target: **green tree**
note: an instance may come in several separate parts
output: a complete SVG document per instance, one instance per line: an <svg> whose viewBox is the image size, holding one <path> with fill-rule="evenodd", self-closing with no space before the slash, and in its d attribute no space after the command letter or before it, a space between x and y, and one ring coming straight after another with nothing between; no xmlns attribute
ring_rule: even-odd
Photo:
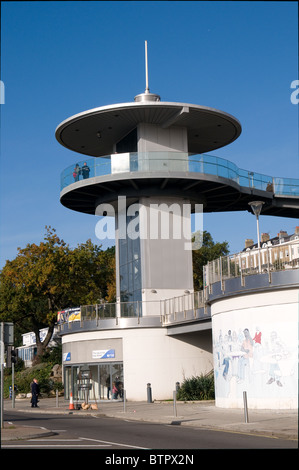
<svg viewBox="0 0 299 470"><path fill-rule="evenodd" d="M61 239L56 234L56 230L46 226L46 233L43 241L38 245L29 243L24 249L18 248L18 254L14 260L7 261L0 274L0 321L11 321L24 332L32 331L36 334L37 357L41 356L48 345L53 333L58 311L67 308L90 303L95 303L100 299L108 297L108 288L114 283L114 254L113 250L102 251L100 246L94 245L90 240L72 249ZM48 334L42 343L39 336L39 330L48 326Z"/></svg>
<svg viewBox="0 0 299 470"><path fill-rule="evenodd" d="M228 242L215 243L210 233L206 231L203 231L202 236L202 245L200 249L192 251L193 266L193 270L194 290L197 291L203 289L203 268L208 262L218 258L229 254Z"/></svg>

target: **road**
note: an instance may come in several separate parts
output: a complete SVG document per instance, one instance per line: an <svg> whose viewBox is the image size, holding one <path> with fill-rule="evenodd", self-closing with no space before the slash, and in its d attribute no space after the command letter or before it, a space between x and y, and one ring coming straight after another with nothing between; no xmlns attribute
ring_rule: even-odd
<svg viewBox="0 0 299 470"><path fill-rule="evenodd" d="M164 450L173 450L170 455L176 455L175 450L189 450L184 455L195 458L197 450L202 449L298 449L296 441L250 435L232 432L213 431L192 427L150 423L97 416L83 416L39 413L35 415L10 410L4 413L4 420L9 421L16 425L42 427L55 432L54 436L15 441L3 441L2 449L103 449L111 451L122 450L132 450L134 455L139 451Z"/></svg>

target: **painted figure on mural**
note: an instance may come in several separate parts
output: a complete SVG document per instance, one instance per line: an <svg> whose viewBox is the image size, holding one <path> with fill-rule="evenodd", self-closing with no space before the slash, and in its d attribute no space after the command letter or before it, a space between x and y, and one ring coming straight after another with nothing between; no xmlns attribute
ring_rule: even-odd
<svg viewBox="0 0 299 470"><path fill-rule="evenodd" d="M276 389L283 391L284 388L296 386L296 350L292 351L291 347L282 341L276 330L266 329L261 325L252 328L253 335L248 327L243 328L229 329L225 331L221 330L214 337L215 373L215 383L218 395L227 396L234 394L241 390L238 385L242 384L252 393L256 393L254 390L258 391L258 396L268 396L271 384L274 384Z"/></svg>
<svg viewBox="0 0 299 470"><path fill-rule="evenodd" d="M281 367L282 361L287 359L289 355L286 346L282 342L278 336L276 331L272 331L270 338L269 350L270 358L268 355L269 365L270 363L269 372L269 379L267 383L269 385L275 382L280 387L282 387L281 379L282 373Z"/></svg>
<svg viewBox="0 0 299 470"><path fill-rule="evenodd" d="M244 337L245 337L241 345L241 350L243 354L240 356L239 361L238 377L240 382L244 380L246 376L249 377L250 371L250 363L252 359L253 355L253 341L250 335L249 330L248 328L243 329Z"/></svg>

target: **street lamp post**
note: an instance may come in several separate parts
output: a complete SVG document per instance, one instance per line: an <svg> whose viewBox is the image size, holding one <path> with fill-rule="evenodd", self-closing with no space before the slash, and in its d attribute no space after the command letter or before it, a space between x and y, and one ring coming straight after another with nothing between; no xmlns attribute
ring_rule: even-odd
<svg viewBox="0 0 299 470"><path fill-rule="evenodd" d="M261 268L260 251L260 239L259 220L259 216L261 212L264 202L262 201L253 201L248 203L251 207L253 213L255 214L257 222L257 231L258 249L258 253L259 269L259 273L261 272Z"/></svg>

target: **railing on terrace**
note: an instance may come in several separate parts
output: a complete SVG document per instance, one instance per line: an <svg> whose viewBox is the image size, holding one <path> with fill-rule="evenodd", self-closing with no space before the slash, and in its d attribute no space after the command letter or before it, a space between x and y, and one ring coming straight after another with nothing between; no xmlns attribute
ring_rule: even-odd
<svg viewBox="0 0 299 470"><path fill-rule="evenodd" d="M91 321L95 322L96 326L99 326L102 321L111 319L115 319L115 325L118 325L120 320L126 318L135 318L137 323L140 323L140 319L147 316L150 317L157 317L161 319L161 305L160 301L132 301L130 302L104 303L89 305L83 305L77 308L67 309L58 313L58 326L62 328L67 324L71 328L73 324L78 324L82 327Z"/></svg>
<svg viewBox="0 0 299 470"><path fill-rule="evenodd" d="M199 318L199 309L205 309L204 294L203 290L198 292L190 293L169 299L165 299L158 301L138 301L115 303L105 303L90 305L85 305L75 309L71 309L63 311L63 315L59 315L58 325L62 330L66 324L70 329L75 324L85 327L92 320L98 328L104 320L114 319L114 324L118 325L123 318L131 318L136 319L136 324L140 324L141 318L150 318L154 317L159 318L160 323L164 325L173 322L182 318L185 320L189 319ZM72 314L75 310L76 315Z"/></svg>
<svg viewBox="0 0 299 470"><path fill-rule="evenodd" d="M259 249L254 249L236 254L224 256L209 262L204 268L204 285L208 287L217 282L221 282L231 278L240 277L242 281L245 276L262 273L269 273L276 271L291 269L299 267L299 240L292 241L275 245L263 246Z"/></svg>
<svg viewBox="0 0 299 470"><path fill-rule="evenodd" d="M254 249L227 256L221 257L208 263L204 268L204 284L205 288L201 291L188 293L184 295L158 301L141 301L114 303L105 303L81 306L80 309L71 309L69 316L65 310L57 324L62 328L66 323L70 329L73 324L80 322L80 326L84 327L88 321L94 321L99 328L103 320L115 319L115 326L124 318L135 318L138 325L143 317L149 318L154 317L159 318L162 326L189 321L209 319L210 314L207 308L208 291L212 284L234 278L240 278L242 282L247 276L266 273L270 276L272 272L299 268L299 239L289 242L271 246L263 246L259 249ZM75 310L77 315L71 314Z"/></svg>
<svg viewBox="0 0 299 470"><path fill-rule="evenodd" d="M98 323L100 321L104 319L115 318L116 320L120 318L132 318L134 317L138 319L143 316L147 314L158 316L161 315L161 306L159 301L148 301L144 302L140 301L127 301L129 302L109 303L104 303L93 305L81 306L81 318L86 321L90 320L94 320Z"/></svg>
<svg viewBox="0 0 299 470"><path fill-rule="evenodd" d="M121 173L138 172L168 172L170 173L178 171L198 173L226 178L238 183L241 187L261 189L279 195L299 197L299 179L275 177L269 176L238 168L235 164L225 159L211 155L202 154L194 155L190 155L186 153L174 152L140 152L136 153L127 153L108 155L104 157L86 159L68 167L61 173L61 190L73 183L86 179L95 177ZM87 166L89 171L83 170Z"/></svg>

